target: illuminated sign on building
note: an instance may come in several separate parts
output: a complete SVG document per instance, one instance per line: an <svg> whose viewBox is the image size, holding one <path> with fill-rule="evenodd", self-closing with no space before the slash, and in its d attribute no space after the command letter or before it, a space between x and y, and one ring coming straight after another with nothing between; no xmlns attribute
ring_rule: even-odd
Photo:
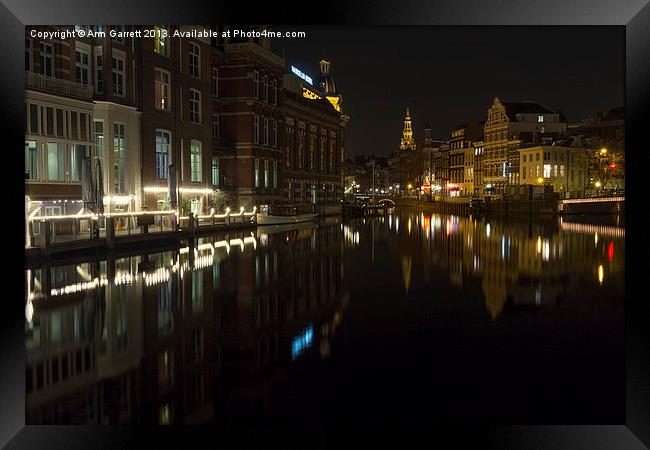
<svg viewBox="0 0 650 450"><path fill-rule="evenodd" d="M313 339L313 327L309 326L308 328L304 330L301 334L295 337L292 341L291 348L292 356L292 360L294 360L300 356L306 348L310 347Z"/></svg>
<svg viewBox="0 0 650 450"><path fill-rule="evenodd" d="M341 112L341 110L340 97L329 96L325 97L328 99L335 109L339 112Z"/></svg>
<svg viewBox="0 0 650 450"><path fill-rule="evenodd" d="M306 87L303 86L303 97L314 100L319 99L323 98L311 90Z"/></svg>
<svg viewBox="0 0 650 450"><path fill-rule="evenodd" d="M305 74L297 68L293 66L291 66L291 71L300 78L304 80L310 84L314 84L312 82L312 78Z"/></svg>

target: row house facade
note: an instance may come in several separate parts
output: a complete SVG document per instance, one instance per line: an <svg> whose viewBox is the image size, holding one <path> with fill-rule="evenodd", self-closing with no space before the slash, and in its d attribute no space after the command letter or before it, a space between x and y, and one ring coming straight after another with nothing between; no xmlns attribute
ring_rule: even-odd
<svg viewBox="0 0 650 450"><path fill-rule="evenodd" d="M446 193L451 196L464 196L473 194L473 163L470 167L468 163L473 160L474 143L482 138L483 133L482 124L474 122L460 124L451 133L451 138L449 141L449 181L446 187Z"/></svg>
<svg viewBox="0 0 650 450"><path fill-rule="evenodd" d="M87 50L89 44L73 39L41 39L26 32L25 37L25 177L26 213L33 216L48 215L74 214L84 207L81 202L81 176L83 160L89 152L93 141L93 91L88 72L78 72L81 63L89 63L87 52L79 65L75 62L80 49ZM43 31L56 31L55 27L44 27Z"/></svg>
<svg viewBox="0 0 650 450"><path fill-rule="evenodd" d="M82 167L86 158L91 158L92 183L102 184L104 211L111 212L180 208L185 212L207 211L216 204L214 194L225 193L225 206L245 206L302 201L337 202L342 195L341 165L343 157L343 130L340 98L330 77L323 80L323 88L313 89L311 95L322 96L320 103L304 95L285 113L284 100L295 93L283 88L286 71L284 59L271 51L268 38L232 39L204 37L210 28L202 26L80 26L38 28L42 32L54 32L59 38L42 38L25 29L25 172L26 216L75 214L82 210ZM306 158L302 170L292 176L303 181L299 197L285 191L284 170L299 170L296 153L285 163L285 134L289 131L285 117L296 122L292 145L298 148L301 123L305 125L304 156L323 149L327 158L315 158L313 167ZM131 37L130 32L151 32L152 38ZM77 38L72 31L84 29L87 37ZM184 38L172 37L175 31L186 33ZM325 71L329 72L329 61L322 62ZM224 31L212 26L212 31Z"/></svg>
<svg viewBox="0 0 650 450"><path fill-rule="evenodd" d="M141 168L144 200L143 205L149 210L160 210L177 207L197 213L205 210L212 190L211 169L212 141L212 51L210 38L170 38L175 30L186 32L206 29L201 27L162 27L154 27L161 31L154 39L139 39L140 65L139 78L142 84L140 109L142 113L142 141ZM169 196L170 188L178 187L178 199Z"/></svg>
<svg viewBox="0 0 650 450"><path fill-rule="evenodd" d="M344 153L343 134L345 122L340 113L320 90L315 89L292 74L285 74L283 91L285 110L285 124L284 187L287 194L286 200L290 203L330 204L340 202L343 194L342 169ZM327 92L332 97L333 92Z"/></svg>
<svg viewBox="0 0 650 450"><path fill-rule="evenodd" d="M482 148L481 157L481 184L475 184L475 191L481 195L489 194L502 195L506 192L506 185L519 185L519 149L522 143L531 143L535 144L550 143L566 134L567 124L562 115L534 102L502 102L496 97L488 111L484 128L484 136L478 147Z"/></svg>
<svg viewBox="0 0 650 450"><path fill-rule="evenodd" d="M223 44L223 56L216 66L219 80L219 93L214 103L219 105L216 128L219 134L215 139L215 146L219 155L219 172L224 189L243 206L257 205L262 203L273 204L282 202L284 198L282 189L283 107L282 89L284 68L284 60L271 51L268 39L238 41L232 39Z"/></svg>
<svg viewBox="0 0 650 450"><path fill-rule="evenodd" d="M585 194L587 183L587 158L588 150L581 146L547 145L528 147L520 150L520 185L549 185L553 187L553 191L564 194L563 197L579 197Z"/></svg>
<svg viewBox="0 0 650 450"><path fill-rule="evenodd" d="M399 179L426 194L448 196L480 197L520 195L531 190L518 190L517 186L531 185L544 186L567 198L587 195L599 181L615 189L623 188L624 156L623 110L619 108L569 127L564 115L535 102L501 102L496 96L485 120L460 124L451 133L450 139L443 141L431 139L431 129L426 125L424 139L414 149L407 144L413 140L410 114L407 109L400 149L390 160L401 169ZM406 173L415 165L417 174ZM594 162L595 152L600 158Z"/></svg>

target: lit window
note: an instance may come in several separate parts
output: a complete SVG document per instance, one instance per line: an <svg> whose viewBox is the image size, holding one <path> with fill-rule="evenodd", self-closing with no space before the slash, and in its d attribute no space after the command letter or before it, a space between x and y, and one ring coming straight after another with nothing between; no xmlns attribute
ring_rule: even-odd
<svg viewBox="0 0 650 450"><path fill-rule="evenodd" d="M159 54L165 56L169 56L169 32L167 27L154 26L154 51Z"/></svg>
<svg viewBox="0 0 650 450"><path fill-rule="evenodd" d="M543 178L550 178L551 174L551 165L549 164L544 164L543 170L544 170L543 176L545 177Z"/></svg>
<svg viewBox="0 0 650 450"><path fill-rule="evenodd" d="M26 179L35 180L39 180L38 159L38 149L36 141L25 141L25 171Z"/></svg>
<svg viewBox="0 0 650 450"><path fill-rule="evenodd" d="M259 186L259 159L255 159L254 166L254 184L257 189Z"/></svg>
<svg viewBox="0 0 650 450"><path fill-rule="evenodd" d="M201 143L198 141L191 141L191 162L190 160L191 168L191 182L202 182L201 171L202 154L201 147Z"/></svg>
<svg viewBox="0 0 650 450"><path fill-rule="evenodd" d="M264 187L269 187L269 160L264 159Z"/></svg>
<svg viewBox="0 0 650 450"><path fill-rule="evenodd" d="M114 143L113 147L114 149L113 163L114 169L114 193L126 193L125 187L126 189L125 172L126 168L125 159L125 125L115 123L113 127Z"/></svg>
<svg viewBox="0 0 650 450"><path fill-rule="evenodd" d="M212 181L212 185L215 186L219 186L220 177L219 158L213 156L212 161L211 169Z"/></svg>
<svg viewBox="0 0 650 450"><path fill-rule="evenodd" d="M48 177L48 181L64 181L65 177L65 146L61 143L47 143L47 155Z"/></svg>
<svg viewBox="0 0 650 450"><path fill-rule="evenodd" d="M169 102L170 80L170 76L169 72L159 69L155 69L155 105L156 109L165 110L169 110Z"/></svg>
<svg viewBox="0 0 650 450"><path fill-rule="evenodd" d="M277 188L277 175L278 165L277 161L273 161L273 188Z"/></svg>
<svg viewBox="0 0 650 450"><path fill-rule="evenodd" d="M155 133L156 149L156 156L155 160L156 166L156 177L159 179L168 179L168 170L170 154L170 145L171 141L169 132L160 130Z"/></svg>
<svg viewBox="0 0 650 450"><path fill-rule="evenodd" d="M538 122L544 122L544 116L542 115L538 115Z"/></svg>
<svg viewBox="0 0 650 450"><path fill-rule="evenodd" d="M103 128L103 122L99 120L95 120L94 123L93 135L94 139L94 156L102 158L103 156L104 137Z"/></svg>

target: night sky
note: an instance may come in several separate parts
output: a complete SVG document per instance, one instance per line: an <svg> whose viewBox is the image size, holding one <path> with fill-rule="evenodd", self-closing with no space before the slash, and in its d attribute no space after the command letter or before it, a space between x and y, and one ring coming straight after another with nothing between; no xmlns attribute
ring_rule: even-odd
<svg viewBox="0 0 650 450"><path fill-rule="evenodd" d="M295 39L276 38L271 41L273 50L285 56L287 64L296 66L316 81L319 75L318 61L325 54L332 62L331 74L344 101L344 112L351 116L347 127L345 148L347 156L368 155L387 156L399 146L406 106L410 107L416 140L422 139L425 124L430 124L433 138L448 139L452 129L459 124L471 120L483 120L496 95L503 101L536 101L550 108L562 110L571 123L624 104L624 29L620 27L385 27L363 28L339 27L276 27L277 31L298 30L307 32L307 38Z"/></svg>

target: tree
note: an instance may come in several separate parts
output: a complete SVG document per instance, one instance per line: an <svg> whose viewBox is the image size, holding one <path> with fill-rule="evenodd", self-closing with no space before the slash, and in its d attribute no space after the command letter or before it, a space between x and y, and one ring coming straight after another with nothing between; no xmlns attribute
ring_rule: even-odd
<svg viewBox="0 0 650 450"><path fill-rule="evenodd" d="M218 189L210 193L208 203L208 208L214 208L215 212L219 214L225 211L226 207L230 206L230 198L228 194L224 190Z"/></svg>
<svg viewBox="0 0 650 450"><path fill-rule="evenodd" d="M600 182L599 190L617 190L624 189L625 158L624 149L620 144L601 139L590 139L590 146L591 150L588 154L587 159L587 168L589 178L593 178L594 183ZM608 142L612 146L607 146Z"/></svg>

